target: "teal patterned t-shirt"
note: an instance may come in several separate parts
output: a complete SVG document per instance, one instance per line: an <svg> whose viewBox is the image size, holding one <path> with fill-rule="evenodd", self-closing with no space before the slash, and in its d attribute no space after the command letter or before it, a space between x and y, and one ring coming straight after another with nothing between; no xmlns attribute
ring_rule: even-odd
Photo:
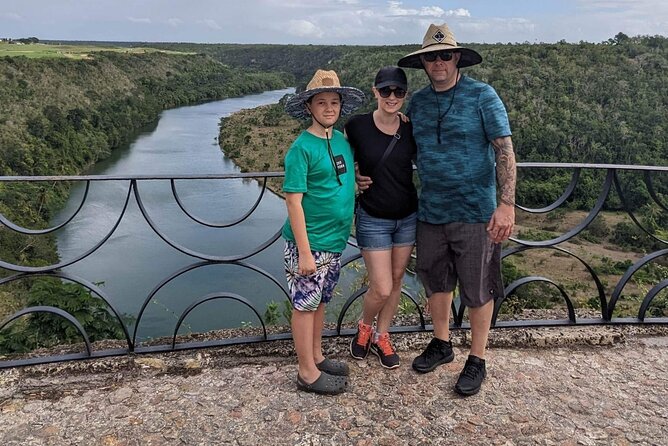
<svg viewBox="0 0 668 446"><path fill-rule="evenodd" d="M491 141L497 138L511 135L506 109L494 89L487 84L462 75L456 87L444 92L435 92L430 85L418 91L412 96L407 112L413 124L413 134L418 148L417 165L420 184L418 219L431 224L442 224L454 222L475 223L487 223L496 208L496 181L495 154ZM441 144L437 138L437 127L439 112L442 117L440 134Z"/></svg>

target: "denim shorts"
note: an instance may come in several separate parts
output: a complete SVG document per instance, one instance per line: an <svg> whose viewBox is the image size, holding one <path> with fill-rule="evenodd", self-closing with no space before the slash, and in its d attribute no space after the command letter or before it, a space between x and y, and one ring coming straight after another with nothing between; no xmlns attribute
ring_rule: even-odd
<svg viewBox="0 0 668 446"><path fill-rule="evenodd" d="M356 237L359 248L363 250L388 250L394 247L415 245L417 214L413 213L406 217L399 220L378 218L369 215L360 205L357 210L356 227Z"/></svg>

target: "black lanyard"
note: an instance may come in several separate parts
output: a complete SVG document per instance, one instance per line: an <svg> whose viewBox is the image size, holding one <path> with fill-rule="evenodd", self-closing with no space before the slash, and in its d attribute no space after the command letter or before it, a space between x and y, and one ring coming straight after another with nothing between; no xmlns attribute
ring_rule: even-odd
<svg viewBox="0 0 668 446"><path fill-rule="evenodd" d="M432 91L434 92L436 100L438 113L437 125L436 129L437 133L437 143L441 145L441 126L443 121L451 109L454 103L455 95L458 84L461 79L459 77L459 69L457 72L457 80L452 90L452 95L450 103L448 107L443 114L441 114L439 97L432 84Z"/></svg>

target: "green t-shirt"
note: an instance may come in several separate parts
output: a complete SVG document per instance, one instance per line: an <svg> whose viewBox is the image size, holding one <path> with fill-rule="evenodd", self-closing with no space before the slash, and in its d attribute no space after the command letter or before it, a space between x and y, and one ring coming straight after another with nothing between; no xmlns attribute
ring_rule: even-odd
<svg viewBox="0 0 668 446"><path fill-rule="evenodd" d="M305 216L307 233L311 250L341 253L345 248L350 232L354 208L354 188L355 182L353 152L348 142L340 131L334 130L330 143L334 160L328 152L327 141L304 130L297 138L285 156L285 172L283 193L303 193L302 204ZM296 241L288 218L283 226L282 235L286 240ZM337 177L334 162L338 165L340 185Z"/></svg>

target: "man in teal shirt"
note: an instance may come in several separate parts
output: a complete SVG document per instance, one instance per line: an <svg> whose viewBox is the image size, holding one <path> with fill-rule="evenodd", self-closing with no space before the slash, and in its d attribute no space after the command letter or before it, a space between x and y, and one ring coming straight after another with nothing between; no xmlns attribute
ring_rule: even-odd
<svg viewBox="0 0 668 446"><path fill-rule="evenodd" d="M412 368L424 374L455 358L449 338L449 318L454 289L458 284L462 303L468 307L472 338L470 354L455 386L455 391L462 395L471 395L478 392L486 375L484 358L495 298L503 294L501 271L500 243L510 236L514 222L516 169L510 128L505 107L491 86L461 75L458 69L479 63L483 60L477 52L459 46L447 24L430 26L424 38L422 48L402 58L397 65L410 68L423 68L430 79L430 85L413 94L407 113L413 124L414 137L418 148L417 165L421 186L419 201L417 236L417 271L428 295L434 328L434 337L422 354L415 358ZM499 202L497 206L497 181L499 185Z"/></svg>

